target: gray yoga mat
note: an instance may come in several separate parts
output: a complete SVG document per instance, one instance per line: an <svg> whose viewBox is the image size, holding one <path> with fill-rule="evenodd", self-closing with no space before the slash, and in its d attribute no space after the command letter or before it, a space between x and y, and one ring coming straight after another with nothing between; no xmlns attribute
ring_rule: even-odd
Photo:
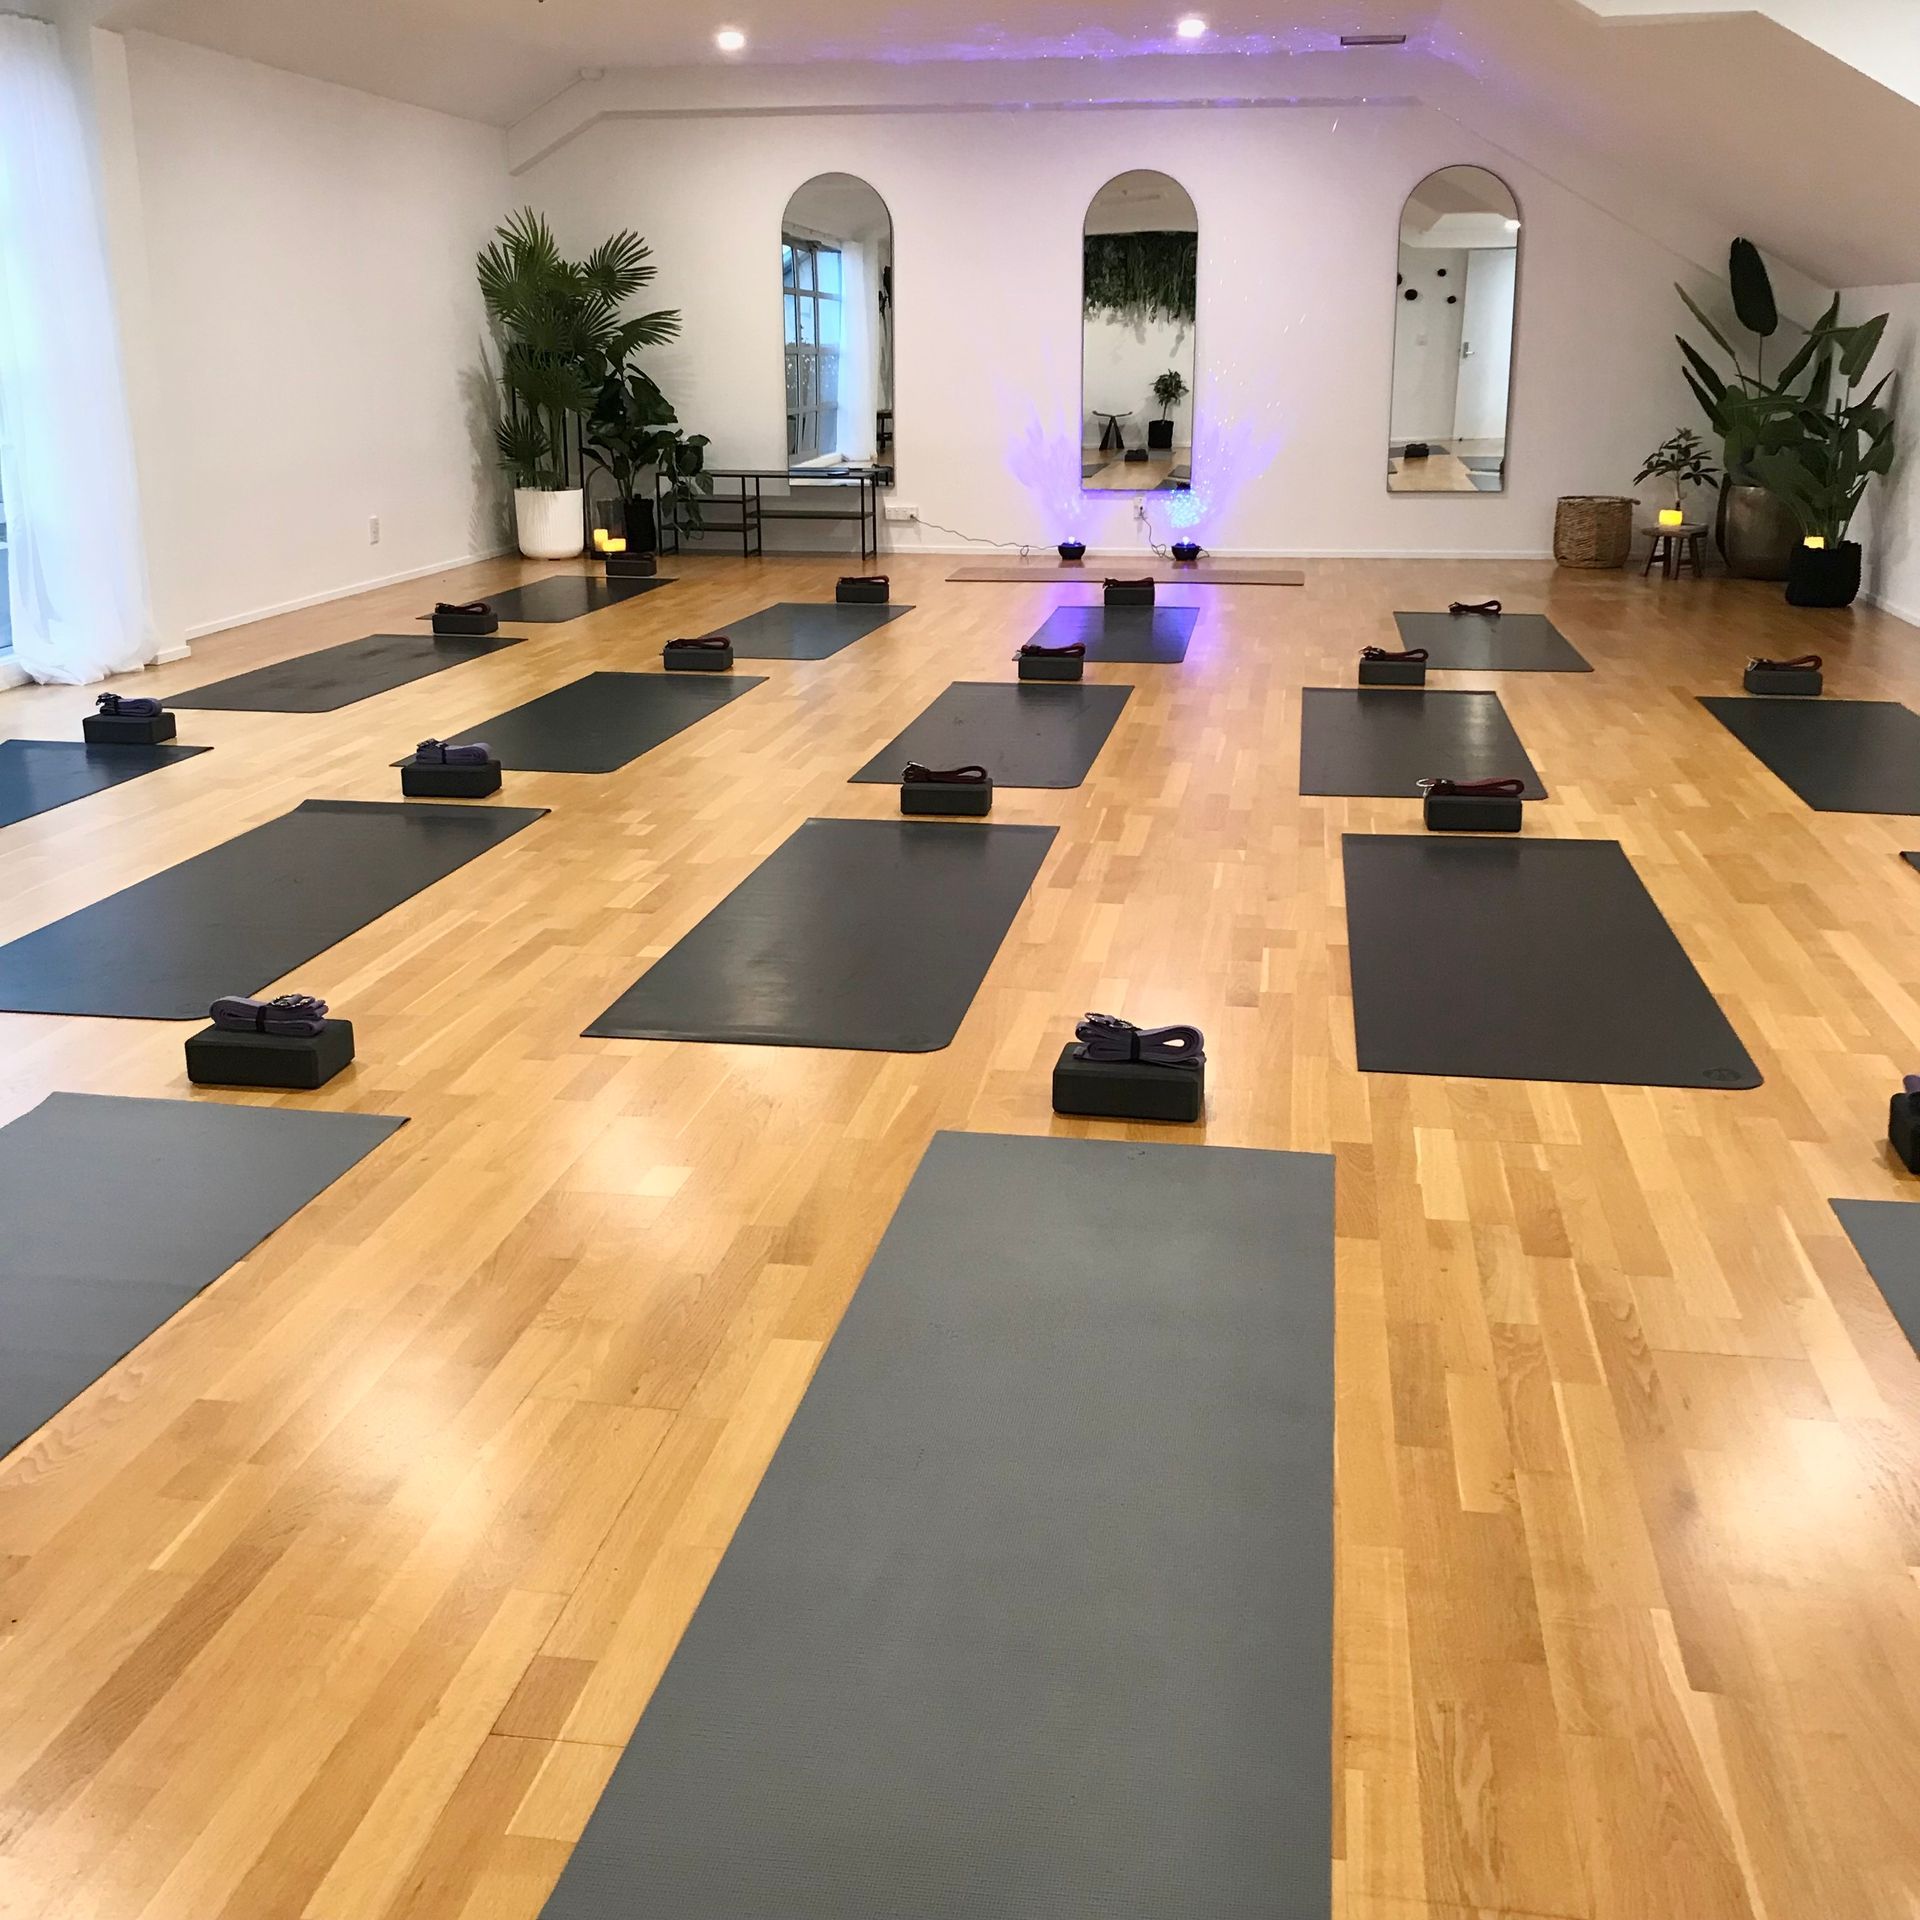
<svg viewBox="0 0 1920 1920"><path fill-rule="evenodd" d="M215 997L258 992L543 816L545 809L310 800L289 812L0 947L0 1011L174 1020L204 1019Z"/></svg>
<svg viewBox="0 0 1920 1920"><path fill-rule="evenodd" d="M223 1105L212 1101L144 1099L56 1093L0 1130L0 1213L6 1249L0 1273L0 1454L10 1452L224 1272L401 1126L404 1118Z"/></svg>
<svg viewBox="0 0 1920 1920"><path fill-rule="evenodd" d="M1133 689L1126 685L1013 683L952 683L901 733L852 778L852 782L897 784L908 761L940 769L976 763L986 766L996 786L1012 788L1074 788L1083 783Z"/></svg>
<svg viewBox="0 0 1920 1920"><path fill-rule="evenodd" d="M1901 1201L1833 1200L1829 1203L1911 1344L1920 1352L1920 1205Z"/></svg>
<svg viewBox="0 0 1920 1920"><path fill-rule="evenodd" d="M373 634L199 687L169 698L168 704L176 708L310 713L332 711L520 643L524 636L435 637L421 634Z"/></svg>
<svg viewBox="0 0 1920 1920"><path fill-rule="evenodd" d="M673 583L660 576L607 578L598 575L558 574L485 596L501 622L509 624L546 624L570 621Z"/></svg>
<svg viewBox="0 0 1920 1920"><path fill-rule="evenodd" d="M65 741L0 740L0 827L4 827L211 750L203 746L97 746Z"/></svg>
<svg viewBox="0 0 1920 1920"><path fill-rule="evenodd" d="M1525 781L1524 797L1538 800L1546 793L1496 693L1380 688L1335 689L1303 689L1299 784L1302 795L1421 798L1419 781L1430 776L1467 780L1519 777Z"/></svg>
<svg viewBox="0 0 1920 1920"><path fill-rule="evenodd" d="M1331 1909L1333 1360L1332 1157L1242 1149L941 1132L935 1135L770 1467L544 1912L545 1920L1151 1920L1325 1920Z"/></svg>
<svg viewBox="0 0 1920 1920"><path fill-rule="evenodd" d="M1909 815L1920 814L1920 716L1898 703L1819 698L1703 697L1700 703L1809 806L1815 810Z"/></svg>
<svg viewBox="0 0 1920 1920"><path fill-rule="evenodd" d="M1402 647L1428 649L1431 670L1457 670L1556 672L1592 672L1592 667L1545 616L1531 613L1507 613L1497 616L1435 612L1398 612L1394 615Z"/></svg>
<svg viewBox="0 0 1920 1920"><path fill-rule="evenodd" d="M697 675L597 671L449 737L462 742L485 741L506 769L600 774L615 771L765 682L763 677L732 674Z"/></svg>
<svg viewBox="0 0 1920 1920"><path fill-rule="evenodd" d="M1350 835L1344 837L1348 940L1358 1063L1363 1071L1529 1080L1720 1089L1757 1087L1761 1078L1751 1058L1617 842Z"/></svg>
<svg viewBox="0 0 1920 1920"><path fill-rule="evenodd" d="M806 822L586 1029L588 1036L764 1044L900 1052L930 1052L949 1045L1022 905L1057 831L1050 826L810 819Z"/></svg>
<svg viewBox="0 0 1920 1920"><path fill-rule="evenodd" d="M914 609L907 604L778 603L711 630L707 637L726 636L732 639L736 658L818 661L830 657Z"/></svg>
<svg viewBox="0 0 1920 1920"><path fill-rule="evenodd" d="M1079 642L1086 646L1088 661L1127 664L1176 664L1184 660L1198 617L1198 609L1182 606L1112 607L1057 606L1029 640L1050 647Z"/></svg>

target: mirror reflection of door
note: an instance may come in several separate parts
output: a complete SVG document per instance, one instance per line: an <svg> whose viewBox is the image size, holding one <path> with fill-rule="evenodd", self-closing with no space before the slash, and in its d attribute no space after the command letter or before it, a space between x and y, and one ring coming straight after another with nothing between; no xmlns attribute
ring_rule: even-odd
<svg viewBox="0 0 1920 1920"><path fill-rule="evenodd" d="M787 465L790 471L830 479L834 469L891 465L893 441L893 245L890 213L877 190L855 176L830 172L811 179L793 193L782 218L781 273L785 360Z"/></svg>
<svg viewBox="0 0 1920 1920"><path fill-rule="evenodd" d="M1499 493L1505 487L1518 254L1522 225L1514 196L1497 175L1477 166L1452 166L1434 173L1416 187L1403 208L1400 232L1388 479L1390 493Z"/></svg>
<svg viewBox="0 0 1920 1920"><path fill-rule="evenodd" d="M1197 215L1191 198L1175 180L1157 171L1122 173L1102 187L1089 205L1083 233L1083 317L1082 486L1089 491L1141 492L1185 489L1191 482L1196 373Z"/></svg>

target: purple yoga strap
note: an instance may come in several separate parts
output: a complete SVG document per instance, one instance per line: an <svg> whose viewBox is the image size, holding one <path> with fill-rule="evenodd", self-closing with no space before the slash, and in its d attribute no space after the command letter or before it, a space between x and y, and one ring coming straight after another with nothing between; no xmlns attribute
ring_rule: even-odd
<svg viewBox="0 0 1920 1920"><path fill-rule="evenodd" d="M241 996L225 996L212 1002L209 1015L215 1026L225 1031L262 1033L287 1037L316 1037L325 1027L329 1005L310 995L290 993L265 1002Z"/></svg>
<svg viewBox="0 0 1920 1920"><path fill-rule="evenodd" d="M164 710L159 700L146 697L123 697L108 692L97 696L96 704L101 716L146 719L158 717Z"/></svg>
<svg viewBox="0 0 1920 1920"><path fill-rule="evenodd" d="M1035 642L1029 642L1022 645L1016 658L1066 658L1085 657L1087 644L1081 642L1064 643L1050 646Z"/></svg>
<svg viewBox="0 0 1920 1920"><path fill-rule="evenodd" d="M932 769L916 762L907 764L902 773L902 783L916 783L974 785L990 783L990 775L984 766L972 764L949 769Z"/></svg>
<svg viewBox="0 0 1920 1920"><path fill-rule="evenodd" d="M1089 1012L1075 1027L1083 1058L1096 1061L1196 1065L1205 1063L1203 1034L1195 1026L1180 1024L1144 1029L1115 1016Z"/></svg>
<svg viewBox="0 0 1920 1920"><path fill-rule="evenodd" d="M1480 797L1520 797L1525 791L1525 780L1515 777L1507 777L1458 782L1447 778L1429 778L1418 783L1428 795L1450 795Z"/></svg>
<svg viewBox="0 0 1920 1920"><path fill-rule="evenodd" d="M485 742L453 743L430 739L417 744L413 757L415 764L430 765L483 765L492 758L490 747Z"/></svg>
<svg viewBox="0 0 1920 1920"><path fill-rule="evenodd" d="M731 638L723 635L698 638L678 638L667 640L664 650L694 650L715 651L732 648Z"/></svg>

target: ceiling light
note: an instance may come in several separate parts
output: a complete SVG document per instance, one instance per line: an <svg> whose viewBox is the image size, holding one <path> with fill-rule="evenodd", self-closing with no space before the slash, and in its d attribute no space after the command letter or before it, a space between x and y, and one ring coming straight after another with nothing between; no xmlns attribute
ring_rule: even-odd
<svg viewBox="0 0 1920 1920"><path fill-rule="evenodd" d="M1205 36L1208 31L1207 21L1197 16L1185 16L1176 23L1175 32L1182 39L1193 40Z"/></svg>
<svg viewBox="0 0 1920 1920"><path fill-rule="evenodd" d="M733 28L723 28L716 33L715 40L717 47L724 53L736 53L744 49L746 42L746 37L743 31Z"/></svg>
<svg viewBox="0 0 1920 1920"><path fill-rule="evenodd" d="M1408 36L1403 33L1355 33L1340 35L1340 45L1345 48L1382 47L1401 46L1406 44Z"/></svg>

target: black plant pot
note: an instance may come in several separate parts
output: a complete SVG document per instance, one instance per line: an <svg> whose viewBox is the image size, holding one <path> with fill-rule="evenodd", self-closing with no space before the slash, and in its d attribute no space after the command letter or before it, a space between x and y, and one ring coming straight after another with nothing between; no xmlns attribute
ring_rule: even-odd
<svg viewBox="0 0 1920 1920"><path fill-rule="evenodd" d="M1171 450L1173 443L1173 422L1169 419L1151 421L1147 423L1147 444L1150 450L1163 451Z"/></svg>
<svg viewBox="0 0 1920 1920"><path fill-rule="evenodd" d="M646 498L632 498L622 502L622 515L629 554L651 554L657 552L658 536L654 500Z"/></svg>
<svg viewBox="0 0 1920 1920"><path fill-rule="evenodd" d="M1854 603L1862 584L1862 549L1857 542L1845 541L1831 548L1811 548L1803 544L1796 546L1790 558L1786 594L1787 603L1802 608L1844 608Z"/></svg>
<svg viewBox="0 0 1920 1920"><path fill-rule="evenodd" d="M1080 541L1063 541L1058 544L1058 553L1063 562L1076 563L1084 560L1086 550L1085 543Z"/></svg>
<svg viewBox="0 0 1920 1920"><path fill-rule="evenodd" d="M1175 561L1182 564L1191 564L1197 562L1203 551L1199 543L1188 541L1172 543L1171 552Z"/></svg>

